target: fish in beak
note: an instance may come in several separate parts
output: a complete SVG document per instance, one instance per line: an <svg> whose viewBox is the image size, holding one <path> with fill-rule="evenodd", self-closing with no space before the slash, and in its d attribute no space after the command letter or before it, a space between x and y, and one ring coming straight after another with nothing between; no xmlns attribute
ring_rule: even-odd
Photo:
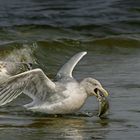
<svg viewBox="0 0 140 140"><path fill-rule="evenodd" d="M96 88L94 92L96 93L96 96L99 103L99 107L98 116L101 117L105 116L107 113L109 109L109 102L107 98L108 94L109 95L107 91L102 87L97 87L99 88Z"/></svg>

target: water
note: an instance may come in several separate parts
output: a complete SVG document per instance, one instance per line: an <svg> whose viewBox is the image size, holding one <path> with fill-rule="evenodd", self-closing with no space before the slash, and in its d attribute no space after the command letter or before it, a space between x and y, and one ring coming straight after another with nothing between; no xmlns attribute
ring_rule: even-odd
<svg viewBox="0 0 140 140"><path fill-rule="evenodd" d="M93 77L99 80L110 93L109 99L110 105L110 110L107 118L101 119L96 116L91 117L71 115L73 116L49 116L42 114L38 114L26 111L21 105L31 102L29 98L23 95L13 102L0 108L0 139L9 140L28 139L32 140L61 139L128 139L140 139L140 109L139 105L140 101L140 35L140 1L136 0L86 0L67 0L63 1L51 0L46 1L42 0L11 0L0 0L0 60L30 62L34 63L34 67L41 67L52 80L59 68L74 54L80 51L87 51L89 55L86 55L75 69L73 74L76 79L81 80L86 77ZM97 112L98 104L94 97L89 99L81 111L92 112Z"/></svg>

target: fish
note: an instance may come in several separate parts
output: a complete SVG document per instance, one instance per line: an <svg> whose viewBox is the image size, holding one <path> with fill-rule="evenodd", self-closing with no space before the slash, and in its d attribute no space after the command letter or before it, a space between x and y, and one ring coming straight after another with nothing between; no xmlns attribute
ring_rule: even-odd
<svg viewBox="0 0 140 140"><path fill-rule="evenodd" d="M109 103L108 98L103 95L103 94L98 92L98 98L97 96L98 104L98 109L99 107L98 112L98 117L101 117L99 118L104 117L108 114L109 108Z"/></svg>

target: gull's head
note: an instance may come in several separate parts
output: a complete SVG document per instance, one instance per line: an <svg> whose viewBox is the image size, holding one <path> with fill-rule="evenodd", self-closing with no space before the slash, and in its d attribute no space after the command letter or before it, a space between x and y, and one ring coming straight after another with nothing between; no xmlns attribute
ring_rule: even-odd
<svg viewBox="0 0 140 140"><path fill-rule="evenodd" d="M100 96L104 96L107 97L108 96L108 92L104 89L99 81L95 79L91 78L85 78L81 83L81 84L85 89L86 92L88 96L93 96L93 95L97 97L100 95Z"/></svg>

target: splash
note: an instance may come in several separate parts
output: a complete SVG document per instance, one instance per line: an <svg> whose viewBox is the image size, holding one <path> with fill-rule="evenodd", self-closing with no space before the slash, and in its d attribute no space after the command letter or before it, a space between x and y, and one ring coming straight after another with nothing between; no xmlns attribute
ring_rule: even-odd
<svg viewBox="0 0 140 140"><path fill-rule="evenodd" d="M34 48L32 47L33 45L32 46L25 44L23 44L23 47L19 48L14 48L13 50L6 54L7 55L3 57L2 60L2 61L11 62L20 62L35 63L36 62L34 56L33 57Z"/></svg>
<svg viewBox="0 0 140 140"><path fill-rule="evenodd" d="M36 63L35 62L35 58L33 56L34 49L28 45L21 45L23 46L19 48L15 48L11 50L11 48L5 49L7 50L0 51L0 56L2 56L4 57L1 57L0 62L0 83L5 81L10 76L12 76L26 71L32 69L32 64ZM10 46L13 46L13 44L10 44Z"/></svg>

